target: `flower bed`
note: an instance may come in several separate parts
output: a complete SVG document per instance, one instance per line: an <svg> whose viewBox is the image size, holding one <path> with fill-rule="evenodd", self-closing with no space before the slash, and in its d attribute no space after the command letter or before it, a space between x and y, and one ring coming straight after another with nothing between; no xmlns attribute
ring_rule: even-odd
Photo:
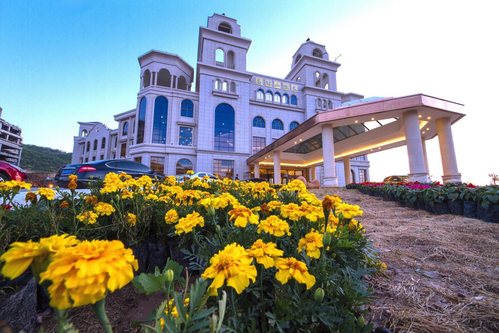
<svg viewBox="0 0 499 333"><path fill-rule="evenodd" d="M105 316L104 301L106 294L120 288L132 280L137 289L146 294L163 292L165 300L149 321L143 324L143 330L177 332L221 331L254 332L314 331L370 332L372 326L365 323L362 315L369 293L363 279L383 267L365 237L363 227L356 219L363 214L360 207L344 203L338 196L327 196L322 202L306 190L302 182L294 181L285 186L274 187L266 183L248 183L228 180L218 181L193 179L178 184L174 177L168 177L161 183L153 183L149 177L134 179L124 174L109 174L101 185L84 194L75 192L76 179L71 179L69 192L59 193L48 188L26 193L27 205L18 205L11 200L21 187L30 188L29 184L5 182L0 190L4 205L0 213L0 249L3 275L14 279L29 267L35 277L48 292L52 306L58 310L60 325L69 325L63 310L92 303L106 331L111 331Z"/></svg>
<svg viewBox="0 0 499 333"><path fill-rule="evenodd" d="M481 219L487 222L499 223L499 186L495 185L485 186L476 186L472 184L449 184L443 185L439 183L406 183L390 184L370 182L355 184L349 184L346 188L353 189L357 189L363 193L374 196L382 197L384 200L397 201L401 206L419 209L425 209L431 213L440 214L452 214Z"/></svg>

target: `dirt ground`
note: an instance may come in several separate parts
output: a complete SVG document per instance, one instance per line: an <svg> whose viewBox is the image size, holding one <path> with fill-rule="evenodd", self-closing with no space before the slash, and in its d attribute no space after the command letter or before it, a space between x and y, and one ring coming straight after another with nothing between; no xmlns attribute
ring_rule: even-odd
<svg viewBox="0 0 499 333"><path fill-rule="evenodd" d="M416 333L471 332L499 332L499 224L490 224L479 220L450 215L434 215L423 211L400 207L395 202L385 202L380 198L364 195L354 189L313 190L320 199L326 194L338 194L348 203L360 205L365 214L360 220L366 229L366 233L380 253L381 258L389 267L385 273L379 274L369 281L373 290L373 299L368 308L368 319L378 326L385 326L395 333L410 332ZM106 308L116 332L137 332L137 328L130 327L130 323L143 319L160 303L161 299L158 295L146 298L136 293L131 285L108 296ZM88 307L71 312L72 321L81 332L100 332L100 326ZM40 316L46 332L53 332L54 321L48 313Z"/></svg>

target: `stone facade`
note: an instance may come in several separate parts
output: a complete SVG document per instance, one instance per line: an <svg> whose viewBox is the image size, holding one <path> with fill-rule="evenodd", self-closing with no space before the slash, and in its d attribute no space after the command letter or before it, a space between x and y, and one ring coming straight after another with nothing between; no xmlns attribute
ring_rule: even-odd
<svg viewBox="0 0 499 333"><path fill-rule="evenodd" d="M2 109L0 106L0 160L8 162L15 165L20 165L21 156L22 150L22 130L17 126L11 124L2 118Z"/></svg>
<svg viewBox="0 0 499 333"><path fill-rule="evenodd" d="M119 125L117 130L110 130L100 123L80 123L79 135L74 140L73 163L112 158L129 158L147 165L166 175L173 175L185 172L189 168L199 171L210 172L225 177L244 179L254 177L253 170L247 164L248 157L293 129L315 114L338 107L347 102L364 97L353 93L346 94L337 91L336 73L340 64L330 60L325 47L309 40L302 44L293 56L291 69L284 79L246 71L246 56L252 41L241 35L241 29L236 20L222 15L215 14L208 18L208 25L199 29L198 55L196 71L178 55L153 50L139 57L140 73L140 89L137 96L136 109L114 116ZM301 175L310 180L322 175L321 167L307 168L282 166L281 170L283 182ZM365 156L352 158L350 165L353 181L368 180L369 162ZM273 181L273 169L260 166L260 177ZM344 174L342 162L338 162L336 175ZM195 81L195 92L190 90ZM338 182L344 185L344 177Z"/></svg>

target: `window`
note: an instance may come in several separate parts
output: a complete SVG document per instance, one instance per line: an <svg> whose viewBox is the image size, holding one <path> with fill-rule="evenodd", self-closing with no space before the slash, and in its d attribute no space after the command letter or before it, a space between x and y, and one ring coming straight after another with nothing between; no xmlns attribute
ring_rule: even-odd
<svg viewBox="0 0 499 333"><path fill-rule="evenodd" d="M297 105L297 97L294 95L292 95L290 101L291 105Z"/></svg>
<svg viewBox="0 0 499 333"><path fill-rule="evenodd" d="M279 119L274 119L272 122L272 129L277 130L284 130L283 122Z"/></svg>
<svg viewBox="0 0 499 333"><path fill-rule="evenodd" d="M104 149L106 144L106 138L102 138L101 145L101 149Z"/></svg>
<svg viewBox="0 0 499 333"><path fill-rule="evenodd" d="M283 94L282 99L282 103L285 104L289 104L289 96L287 94Z"/></svg>
<svg viewBox="0 0 499 333"><path fill-rule="evenodd" d="M176 173L177 175L182 174L186 174L188 170L193 170L193 166L192 162L188 159L184 159L186 158L179 160L176 165Z"/></svg>
<svg viewBox="0 0 499 333"><path fill-rule="evenodd" d="M145 118L146 116L146 98L142 97L139 104L138 122L137 131L137 144L143 143L144 141Z"/></svg>
<svg viewBox="0 0 499 333"><path fill-rule="evenodd" d="M363 183L363 182L367 181L367 170L365 169L359 169L359 183Z"/></svg>
<svg viewBox="0 0 499 333"><path fill-rule="evenodd" d="M252 141L252 153L255 154L266 146L265 139L265 137L261 137L253 136Z"/></svg>
<svg viewBox="0 0 499 333"><path fill-rule="evenodd" d="M221 23L218 27L218 31L219 31L231 34L232 33L232 29L230 25L227 23Z"/></svg>
<svg viewBox="0 0 499 333"><path fill-rule="evenodd" d="M100 160L104 160L104 155L100 155Z"/></svg>
<svg viewBox="0 0 499 333"><path fill-rule="evenodd" d="M234 69L235 67L235 62L234 57L235 59L234 52L232 51L228 51L227 54L227 67L231 69Z"/></svg>
<svg viewBox="0 0 499 333"><path fill-rule="evenodd" d="M221 88L221 81L217 79L216 81L215 79L214 85L214 89L216 90L220 90Z"/></svg>
<svg viewBox="0 0 499 333"><path fill-rule="evenodd" d="M279 93L275 93L274 98L274 102L277 103L281 103L281 95Z"/></svg>
<svg viewBox="0 0 499 333"><path fill-rule="evenodd" d="M92 158L92 161L95 161L96 159L96 157L94 155Z"/></svg>
<svg viewBox="0 0 499 333"><path fill-rule="evenodd" d="M299 123L295 121L294 121L292 122L291 122L289 126L289 130L291 131L300 125L299 124Z"/></svg>
<svg viewBox="0 0 499 333"><path fill-rule="evenodd" d="M184 99L181 104L181 116L186 117L193 117L193 103L192 101L188 99Z"/></svg>
<svg viewBox="0 0 499 333"><path fill-rule="evenodd" d="M230 92L232 93L236 93L236 84L235 82L231 82L230 85Z"/></svg>
<svg viewBox="0 0 499 333"><path fill-rule="evenodd" d="M228 85L227 81L223 81L222 84L222 91L228 91Z"/></svg>
<svg viewBox="0 0 499 333"><path fill-rule="evenodd" d="M79 136L86 137L88 135L88 131L85 129L84 128L81 132L81 135Z"/></svg>
<svg viewBox="0 0 499 333"><path fill-rule="evenodd" d="M151 74L149 70L146 70L143 75L143 86L144 88L150 86L151 82Z"/></svg>
<svg viewBox="0 0 499 333"><path fill-rule="evenodd" d="M157 79L157 85L159 86L170 87L171 85L171 76L170 72L166 69L161 69L158 74Z"/></svg>
<svg viewBox="0 0 499 333"><path fill-rule="evenodd" d="M217 177L222 178L233 178L234 172L234 161L232 160L224 160L214 159L213 162L213 172Z"/></svg>
<svg viewBox="0 0 499 333"><path fill-rule="evenodd" d="M150 166L152 170L159 174L164 174L165 157L161 156L151 156L150 161Z"/></svg>
<svg viewBox="0 0 499 333"><path fill-rule="evenodd" d="M328 109L332 109L332 101L330 100L328 100Z"/></svg>
<svg viewBox="0 0 499 333"><path fill-rule="evenodd" d="M224 66L225 64L225 55L223 50L219 48L216 50L215 57L216 65L220 66Z"/></svg>
<svg viewBox="0 0 499 333"><path fill-rule="evenodd" d="M124 122L122 130L122 136L127 136L128 134L128 129L129 127L128 122Z"/></svg>
<svg viewBox="0 0 499 333"><path fill-rule="evenodd" d="M272 92L271 91L267 91L267 93L265 95L265 101L270 102L272 102L273 98Z"/></svg>
<svg viewBox="0 0 499 333"><path fill-rule="evenodd" d="M167 118L168 100L163 96L158 96L155 100L154 114L153 125L152 139L152 143L162 144L166 144L166 130Z"/></svg>
<svg viewBox="0 0 499 333"><path fill-rule="evenodd" d="M322 77L322 88L327 89L328 89L328 85L329 79L327 73L324 73Z"/></svg>
<svg viewBox="0 0 499 333"><path fill-rule="evenodd" d="M265 128L265 120L260 116L256 116L253 120L253 127L264 128Z"/></svg>
<svg viewBox="0 0 499 333"><path fill-rule="evenodd" d="M258 91L257 89L256 98L259 100L263 100L264 98L264 91L260 89Z"/></svg>
<svg viewBox="0 0 499 333"><path fill-rule="evenodd" d="M138 172L146 173L151 171L151 170L148 166L141 164L136 163L132 161L126 160L118 160L120 161L115 161L107 162L106 165L110 168L112 168L122 170Z"/></svg>
<svg viewBox="0 0 499 333"><path fill-rule="evenodd" d="M230 105L225 103L220 103L216 108L215 112L214 143L214 149L221 151L234 151L234 137L235 115L234 109Z"/></svg>
<svg viewBox="0 0 499 333"><path fill-rule="evenodd" d="M93 145L93 150L97 150L98 142L97 138L96 140L95 138Z"/></svg>
<svg viewBox="0 0 499 333"><path fill-rule="evenodd" d="M300 54L298 54L295 59L295 63L294 61L295 64L301 59L302 55Z"/></svg>
<svg viewBox="0 0 499 333"><path fill-rule="evenodd" d="M142 163L142 157L140 156L136 157L134 157L134 161L138 163Z"/></svg>
<svg viewBox="0 0 499 333"><path fill-rule="evenodd" d="M179 145L186 146L192 146L193 138L192 140L193 128L191 127L180 127L179 132Z"/></svg>
<svg viewBox="0 0 499 333"><path fill-rule="evenodd" d="M188 90L187 87L188 89L187 81L185 77L184 76L180 76L178 80L177 89L184 90Z"/></svg>
<svg viewBox="0 0 499 333"><path fill-rule="evenodd" d="M123 143L121 144L120 157L124 158L125 156L126 158L126 153L127 145L126 143Z"/></svg>
<svg viewBox="0 0 499 333"><path fill-rule="evenodd" d="M315 57L322 58L322 51L320 49L316 48L315 50L314 48L312 55Z"/></svg>

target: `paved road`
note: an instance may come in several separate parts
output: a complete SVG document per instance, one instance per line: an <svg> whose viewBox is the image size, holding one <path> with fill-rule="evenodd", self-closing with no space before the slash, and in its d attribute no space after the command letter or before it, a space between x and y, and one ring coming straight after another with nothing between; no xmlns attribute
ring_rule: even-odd
<svg viewBox="0 0 499 333"><path fill-rule="evenodd" d="M17 204L21 205L25 205L26 203L25 199L26 193L29 191L22 189L14 198L14 202ZM88 189L77 189L76 192L79 193L90 193L90 190ZM69 192L69 189L60 189L60 192ZM33 192L37 191L37 188L33 188L32 187L31 192ZM0 204L3 204L3 199L0 198Z"/></svg>

